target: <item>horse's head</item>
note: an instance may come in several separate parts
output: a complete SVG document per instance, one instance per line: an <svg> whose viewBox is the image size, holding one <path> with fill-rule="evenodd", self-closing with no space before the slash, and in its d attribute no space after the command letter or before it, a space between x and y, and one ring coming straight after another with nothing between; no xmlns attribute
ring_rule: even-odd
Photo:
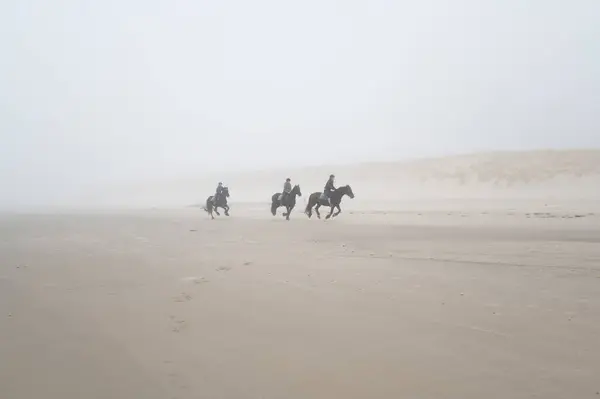
<svg viewBox="0 0 600 399"><path fill-rule="evenodd" d="M302 195L301 190L299 185L295 185L292 190L292 194L296 194L301 197Z"/></svg>
<svg viewBox="0 0 600 399"><path fill-rule="evenodd" d="M344 193L350 197L350 198L354 198L355 196L350 185L347 185L343 187L344 191Z"/></svg>
<svg viewBox="0 0 600 399"><path fill-rule="evenodd" d="M228 198L230 195L229 190L227 186L225 186L222 191L223 195Z"/></svg>

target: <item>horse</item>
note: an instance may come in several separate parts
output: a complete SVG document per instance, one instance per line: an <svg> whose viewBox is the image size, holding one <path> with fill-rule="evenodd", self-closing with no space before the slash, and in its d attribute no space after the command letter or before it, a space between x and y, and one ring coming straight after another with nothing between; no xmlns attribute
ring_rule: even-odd
<svg viewBox="0 0 600 399"><path fill-rule="evenodd" d="M308 201L305 212L310 219L312 215L312 208L316 206L315 211L319 220L320 218L319 208L322 206L328 206L331 208L330 212L326 217L327 220L331 217L335 217L341 213L340 203L344 195L348 195L351 199L355 197L350 185L346 185L338 188L330 195L330 204L322 196L322 192L316 192L311 194ZM337 212L333 213L335 208L337 208Z"/></svg>
<svg viewBox="0 0 600 399"><path fill-rule="evenodd" d="M204 208L205 211L210 214L211 218L214 220L213 211L220 216L220 214L217 209L219 207L223 208L226 216L230 216L229 211L230 208L227 203L227 199L230 195L229 192L228 187L223 187L222 194L220 197L215 200L215 196L209 196L206 201L206 205Z"/></svg>
<svg viewBox="0 0 600 399"><path fill-rule="evenodd" d="M281 193L276 193L272 195L271 213L275 216L278 208L283 205L286 209L286 212L283 213L283 216L288 220L290 219L290 215L296 204L296 196L302 196L301 190L299 185L295 185L289 194L285 198L284 200L280 201Z"/></svg>

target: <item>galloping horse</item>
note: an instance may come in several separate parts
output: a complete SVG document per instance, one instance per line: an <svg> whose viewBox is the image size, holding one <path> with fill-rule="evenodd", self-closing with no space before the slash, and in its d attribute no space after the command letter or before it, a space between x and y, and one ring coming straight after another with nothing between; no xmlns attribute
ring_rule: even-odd
<svg viewBox="0 0 600 399"><path fill-rule="evenodd" d="M229 216L229 207L227 203L227 198L230 196L228 187L223 187L222 195L215 199L215 196L209 196L206 201L206 205L204 208L205 211L210 214L211 218L214 220L213 211L220 216L220 214L217 210L218 206L219 207L223 208L226 216Z"/></svg>
<svg viewBox="0 0 600 399"><path fill-rule="evenodd" d="M346 185L338 188L331 194L330 199L330 203L328 203L326 199L322 198L322 192L316 192L310 195L305 211L305 212L310 219L312 215L312 208L316 206L315 211L319 220L320 218L319 208L322 206L328 206L331 208L330 212L326 217L326 219L337 216L341 213L340 203L344 195L348 195L350 198L354 198L354 194L350 185ZM337 208L337 212L333 213L335 208Z"/></svg>
<svg viewBox="0 0 600 399"><path fill-rule="evenodd" d="M281 201L280 200L281 193L276 193L272 195L271 213L275 216L278 208L283 205L286 209L286 212L283 213L283 215L288 221L290 218L290 213L294 208L296 204L296 196L302 196L301 190L299 185L295 185L290 193Z"/></svg>

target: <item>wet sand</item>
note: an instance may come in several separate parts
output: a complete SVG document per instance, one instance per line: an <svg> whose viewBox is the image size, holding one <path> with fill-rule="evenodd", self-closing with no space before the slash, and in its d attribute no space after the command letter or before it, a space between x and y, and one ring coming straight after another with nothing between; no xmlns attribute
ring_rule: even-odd
<svg viewBox="0 0 600 399"><path fill-rule="evenodd" d="M211 221L199 210L75 214L5 215L0 218L0 393L2 399L157 398L254 398L258 399L353 398L499 398L600 398L600 216L591 211L528 209L478 210L348 210L334 221L309 220L297 210L289 223L259 207L232 207L232 217Z"/></svg>

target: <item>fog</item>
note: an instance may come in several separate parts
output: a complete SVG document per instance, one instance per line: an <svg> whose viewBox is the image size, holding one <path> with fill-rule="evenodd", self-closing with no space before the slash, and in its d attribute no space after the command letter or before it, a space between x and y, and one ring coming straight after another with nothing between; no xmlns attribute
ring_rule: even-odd
<svg viewBox="0 0 600 399"><path fill-rule="evenodd" d="M242 169L400 159L496 149L600 147L600 2L594 0L557 1L509 0L491 2L458 0L393 1L309 0L295 3L270 0L199 1L113 0L98 2L59 0L51 2L6 0L0 4L0 139L0 181L2 188L1 205L57 203L93 189L142 180L175 178Z"/></svg>

